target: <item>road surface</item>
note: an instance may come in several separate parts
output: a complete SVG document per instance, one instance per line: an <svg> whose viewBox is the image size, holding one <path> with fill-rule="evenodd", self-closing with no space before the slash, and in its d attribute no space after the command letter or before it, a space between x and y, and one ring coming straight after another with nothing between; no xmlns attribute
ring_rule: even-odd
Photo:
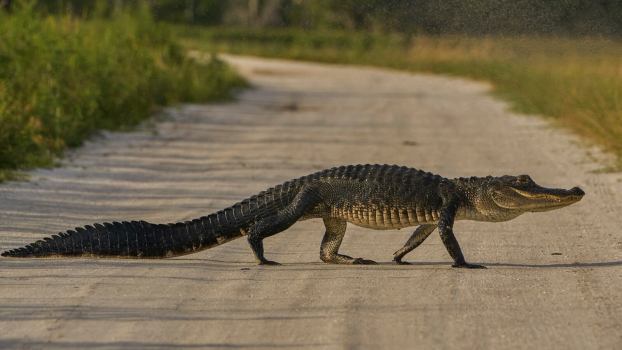
<svg viewBox="0 0 622 350"><path fill-rule="evenodd" d="M412 166L448 176L529 174L543 186L581 187L588 193L581 203L555 212L528 214L507 223L457 222L455 230L468 261L489 266L486 270L450 269L450 259L436 233L406 258L417 264L403 267L390 263L393 252L402 246L411 231L374 231L350 225L341 252L383 262L377 266L337 266L320 263L319 250L324 225L318 220L299 223L287 231L266 240L266 257L285 263L278 267L256 267L246 241L241 239L207 251L170 260L0 259L0 349L209 349L613 349L622 349L622 174L600 172L604 165L598 152L541 119L511 114L505 104L491 97L486 84L430 75L418 75L367 68L344 67L238 57L228 57L255 87L241 94L237 102L217 105L188 105L169 110L134 133L106 133L69 154L61 168L34 171L29 182L0 184L0 249L5 250L75 226L113 220L143 219L157 223L185 220L208 214L280 182L335 165L365 163L392 163Z"/></svg>

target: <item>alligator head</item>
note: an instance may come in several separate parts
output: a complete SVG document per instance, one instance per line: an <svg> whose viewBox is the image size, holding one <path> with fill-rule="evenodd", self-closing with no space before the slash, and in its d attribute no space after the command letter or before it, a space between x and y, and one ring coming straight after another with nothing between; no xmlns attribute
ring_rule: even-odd
<svg viewBox="0 0 622 350"><path fill-rule="evenodd" d="M477 220L494 221L503 221L508 220L527 212L535 212L546 211L561 208L580 201L584 195L584 191L577 187L568 190L564 189L546 188L535 183L528 175L512 176L486 177L477 190L472 189L469 202L473 218Z"/></svg>

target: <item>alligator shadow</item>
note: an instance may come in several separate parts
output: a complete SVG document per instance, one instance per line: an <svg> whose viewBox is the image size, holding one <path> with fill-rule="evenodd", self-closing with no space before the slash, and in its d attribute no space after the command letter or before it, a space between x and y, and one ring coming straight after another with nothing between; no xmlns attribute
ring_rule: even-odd
<svg viewBox="0 0 622 350"><path fill-rule="evenodd" d="M540 264L529 264L507 263L481 263L487 266L514 267L537 268L584 268L605 267L622 266L622 261L606 261L602 262L584 262L562 263Z"/></svg>
<svg viewBox="0 0 622 350"><path fill-rule="evenodd" d="M451 261L411 261L406 265L398 265L391 261L379 262L374 265L337 265L327 264L317 261L285 263L279 266L259 266L250 261L228 261L216 259L202 258L147 259L89 258L57 258L53 259L1 259L0 264L9 269L33 269L42 268L53 269L74 268L78 267L87 268L107 268L130 269L134 268L167 269L199 269L203 271L214 271L229 272L237 270L252 270L277 271L285 269L291 271L328 271L353 269L360 270L396 270L411 269L419 267L447 267L451 265ZM602 268L622 266L622 260L614 260L610 261L559 263L520 263L469 261L489 267L528 268Z"/></svg>
<svg viewBox="0 0 622 350"><path fill-rule="evenodd" d="M288 313L288 308L246 307L235 307L225 303L226 307L219 307L207 304L203 307L192 307L192 309L184 309L161 307L143 307L121 306L117 307L80 304L52 305L36 303L24 304L13 304L10 299L7 303L1 303L0 321L16 322L21 321L51 321L59 319L89 321L112 320L117 323L123 322L166 321L190 321L195 322L216 321L220 322L231 321L239 322L246 321L283 321L287 322L317 320L324 323L327 318L326 314L329 310L325 308L305 308L306 313ZM245 298L241 297L234 300L239 304L243 303Z"/></svg>
<svg viewBox="0 0 622 350"><path fill-rule="evenodd" d="M584 268L607 267L622 266L622 260L615 261L591 262L556 263L533 264L523 263L488 262L475 262L471 261L471 263L475 263L483 265L487 267L508 267L531 268ZM407 266L437 266L442 265L446 266L452 264L449 262L412 262L411 265L404 265ZM388 265L394 263L381 263L378 265Z"/></svg>
<svg viewBox="0 0 622 350"><path fill-rule="evenodd" d="M10 338L8 339L0 340L0 347L5 348L34 348L57 349L127 349L131 350L146 349L150 350L179 349L204 349L208 348L227 349L244 349L248 348L259 349L270 349L283 348L295 349L324 347L329 344L313 343L251 343L247 344L243 343L168 343L127 341L105 342L99 342L81 341L77 342L65 341L41 341L26 339L18 339Z"/></svg>
<svg viewBox="0 0 622 350"><path fill-rule="evenodd" d="M411 261L410 264L400 265L390 262L380 262L374 265L332 265L326 266L326 264L313 262L302 263L284 264L283 267L290 271L310 271L314 270L319 271L325 271L350 269L363 270L400 270L415 269L418 267L434 267L445 268L451 266L452 263L448 261L431 261L423 262ZM491 268L496 267L519 268L532 268L536 269L541 268L549 269L560 268L574 268L578 269L585 268L602 268L622 266L622 260L616 260L614 261L590 262L554 263L543 263L541 264L493 262L471 261L471 263L475 263ZM278 270L278 267L268 267L271 269ZM255 268L251 265L250 269Z"/></svg>

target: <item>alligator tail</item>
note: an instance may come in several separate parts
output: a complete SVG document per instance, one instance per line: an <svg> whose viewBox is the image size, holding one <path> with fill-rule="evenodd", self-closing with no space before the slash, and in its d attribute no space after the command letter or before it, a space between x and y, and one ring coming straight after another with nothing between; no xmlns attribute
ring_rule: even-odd
<svg viewBox="0 0 622 350"><path fill-rule="evenodd" d="M3 252L1 256L10 257L110 257L133 258L165 258L188 254L219 245L231 240L243 236L245 232L240 226L228 221L224 210L213 214L190 221L170 224L154 224L143 221L117 222L91 225L77 228L45 238L23 247Z"/></svg>

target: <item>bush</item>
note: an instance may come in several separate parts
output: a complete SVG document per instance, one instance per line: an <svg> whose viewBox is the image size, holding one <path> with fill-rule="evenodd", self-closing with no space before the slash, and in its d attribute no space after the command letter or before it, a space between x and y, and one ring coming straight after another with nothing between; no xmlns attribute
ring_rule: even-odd
<svg viewBox="0 0 622 350"><path fill-rule="evenodd" d="M133 126L150 115L156 106L185 101L193 102L227 98L234 88L244 86L244 81L229 67L214 57L204 65L186 57L167 29L154 22L145 7L131 12L116 12L110 18L84 19L67 16L45 16L35 13L31 5L19 3L11 14L0 14L0 124L0 172L37 166L47 166L67 147L77 146L98 129L119 129Z"/></svg>

